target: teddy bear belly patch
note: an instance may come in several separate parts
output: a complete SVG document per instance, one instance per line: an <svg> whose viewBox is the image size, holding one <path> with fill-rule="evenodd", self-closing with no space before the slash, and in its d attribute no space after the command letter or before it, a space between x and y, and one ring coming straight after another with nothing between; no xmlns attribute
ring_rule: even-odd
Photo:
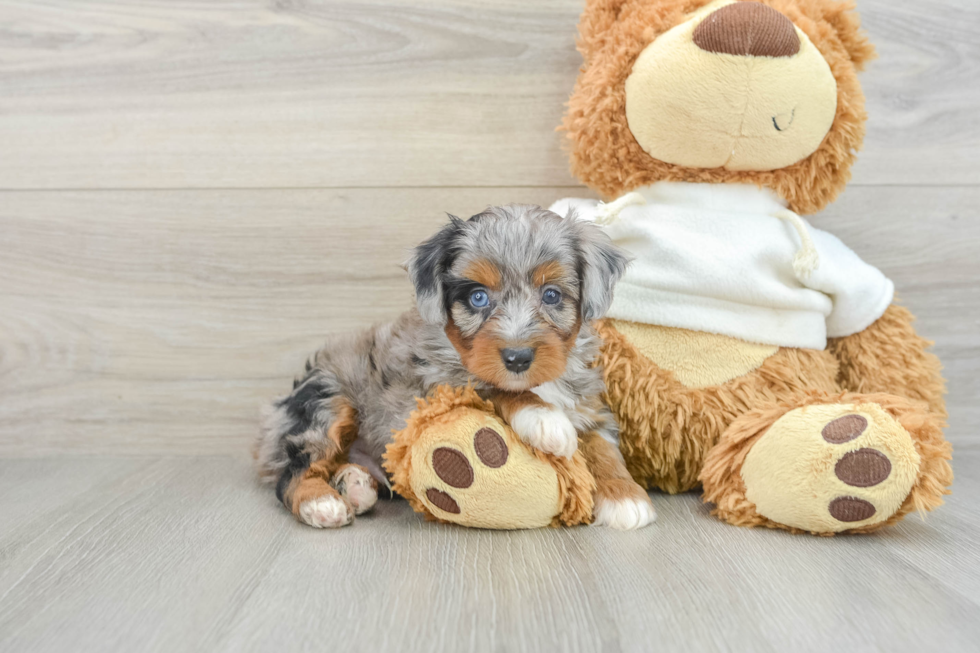
<svg viewBox="0 0 980 653"><path fill-rule="evenodd" d="M610 320L613 326L642 354L660 368L672 372L679 382L688 388L703 388L722 384L745 375L759 367L779 350L778 346L752 343L721 335L684 329L616 320Z"/></svg>

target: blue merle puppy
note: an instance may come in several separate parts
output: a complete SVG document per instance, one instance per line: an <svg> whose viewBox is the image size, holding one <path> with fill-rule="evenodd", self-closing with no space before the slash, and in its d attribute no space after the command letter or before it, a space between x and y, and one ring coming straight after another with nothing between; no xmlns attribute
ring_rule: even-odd
<svg viewBox="0 0 980 653"><path fill-rule="evenodd" d="M617 445L618 424L600 398L604 388L601 369L594 366L600 344L591 324L610 307L614 286L629 261L595 225L533 206L511 205L491 208L465 221L452 217L450 223L415 249L407 268L415 288L416 306L395 320L358 333L335 336L307 362L291 393L268 406L255 452L261 477L276 484L276 496L300 521L315 527L341 527L375 506L378 481L388 484L380 462L393 430L402 429L416 401L441 384L457 386L473 384L481 395L492 400L501 416L527 444L545 452L570 458L580 447L597 481L594 523L627 530L644 526L656 519L648 494L630 478Z"/></svg>

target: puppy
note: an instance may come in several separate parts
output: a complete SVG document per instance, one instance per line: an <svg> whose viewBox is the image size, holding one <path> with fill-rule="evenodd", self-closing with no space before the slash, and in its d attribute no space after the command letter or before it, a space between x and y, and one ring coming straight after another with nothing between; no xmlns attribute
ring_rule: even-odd
<svg viewBox="0 0 980 653"><path fill-rule="evenodd" d="M503 418L530 447L568 458L580 447L597 482L594 523L620 529L641 528L656 519L648 494L630 478L617 445L618 425L600 397L604 389L601 370L593 366L600 345L590 323L603 315L611 303L614 286L629 261L596 226L533 206L513 205L489 209L465 221L451 216L450 224L415 249L407 267L416 292L416 307L392 321L358 333L333 338L307 362L305 373L294 382L293 392L268 406L254 453L263 479L276 482L276 497L301 521L315 527L341 527L372 508L377 499L377 481L388 484L380 463L392 431L403 427L417 397L424 397L439 384L463 386L471 382L484 397L491 399Z"/></svg>

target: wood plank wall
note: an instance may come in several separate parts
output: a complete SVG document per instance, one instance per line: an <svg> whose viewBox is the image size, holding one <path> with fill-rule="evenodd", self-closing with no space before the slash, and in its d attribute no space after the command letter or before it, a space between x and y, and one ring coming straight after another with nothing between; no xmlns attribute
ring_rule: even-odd
<svg viewBox="0 0 980 653"><path fill-rule="evenodd" d="M259 402L286 389L293 374L329 331L353 328L394 315L408 305L411 291L400 266L408 249L443 221L445 211L467 216L494 202L520 201L545 204L565 195L592 195L570 176L556 128L581 61L573 46L581 0L434 0L340 1L0 0L0 455L121 453L201 454L245 451L253 434ZM863 19L881 54L863 77L871 117L867 140L850 189L826 213L812 218L894 279L903 299L920 317L920 332L936 341L950 381L950 437L960 448L980 446L980 40L980 6L970 0L859 0Z"/></svg>

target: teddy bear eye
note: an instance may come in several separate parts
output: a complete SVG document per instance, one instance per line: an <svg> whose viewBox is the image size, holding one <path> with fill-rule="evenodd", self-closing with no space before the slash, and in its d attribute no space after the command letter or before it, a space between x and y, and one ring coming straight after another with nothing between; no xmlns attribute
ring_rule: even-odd
<svg viewBox="0 0 980 653"><path fill-rule="evenodd" d="M487 292L481 289L479 289L472 292L469 297L469 302L472 307L477 308L481 308L486 307L489 303L489 298Z"/></svg>
<svg viewBox="0 0 980 653"><path fill-rule="evenodd" d="M554 288L547 288L543 294L542 299L543 302L548 305L554 305L558 304L561 300L562 296L560 291Z"/></svg>

